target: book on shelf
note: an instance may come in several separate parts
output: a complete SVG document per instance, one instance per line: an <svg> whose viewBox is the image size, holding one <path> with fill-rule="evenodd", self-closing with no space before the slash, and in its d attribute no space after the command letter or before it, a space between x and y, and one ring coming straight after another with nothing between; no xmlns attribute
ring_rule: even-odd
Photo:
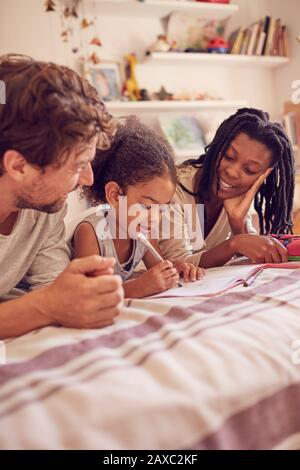
<svg viewBox="0 0 300 470"><path fill-rule="evenodd" d="M241 27L236 30L232 32L229 38L229 49L231 54L239 54L240 52L241 46L243 39L244 33L244 29Z"/></svg>
<svg viewBox="0 0 300 470"><path fill-rule="evenodd" d="M295 104L291 102L286 102L284 106L283 124L287 134L294 148L300 148L300 104Z"/></svg>
<svg viewBox="0 0 300 470"><path fill-rule="evenodd" d="M281 24L281 19L267 16L246 28L241 27L232 32L229 38L229 50L231 54L237 54L273 56L278 56L289 57L289 43L287 30L286 26Z"/></svg>
<svg viewBox="0 0 300 470"><path fill-rule="evenodd" d="M293 147L294 148L298 146L299 144L297 134L296 115L293 113L288 112L290 113L286 113L283 117L283 124L286 132Z"/></svg>
<svg viewBox="0 0 300 470"><path fill-rule="evenodd" d="M265 31L261 31L258 39L257 46L255 54L259 56L262 55L263 48L265 43L266 35Z"/></svg>
<svg viewBox="0 0 300 470"><path fill-rule="evenodd" d="M244 31L244 33L243 40L241 45L240 54L243 55L247 54L247 52L249 45L251 37L251 28L246 28Z"/></svg>
<svg viewBox="0 0 300 470"><path fill-rule="evenodd" d="M257 39L259 27L259 22L252 24L250 31L251 31L249 42L246 53L248 54L246 55L252 55L254 54L255 46L257 42Z"/></svg>
<svg viewBox="0 0 300 470"><path fill-rule="evenodd" d="M264 19L264 24L263 29L265 34L265 38L262 50L262 54L260 55L265 55L267 42L269 33L270 21L271 20L270 16L266 16Z"/></svg>
<svg viewBox="0 0 300 470"><path fill-rule="evenodd" d="M283 56L288 57L289 57L289 42L287 28L284 24L284 26L282 26L282 33L283 51Z"/></svg>
<svg viewBox="0 0 300 470"><path fill-rule="evenodd" d="M270 50L270 54L274 56L278 56L279 54L279 44L281 29L281 21L279 17L276 21L275 26L274 34L273 39Z"/></svg>

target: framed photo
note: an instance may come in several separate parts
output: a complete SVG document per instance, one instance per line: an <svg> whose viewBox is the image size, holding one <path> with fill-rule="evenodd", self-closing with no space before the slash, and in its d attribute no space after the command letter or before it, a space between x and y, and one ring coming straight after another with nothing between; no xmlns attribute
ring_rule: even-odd
<svg viewBox="0 0 300 470"><path fill-rule="evenodd" d="M122 85L120 69L120 65L116 62L102 62L96 65L89 65L89 72L92 85L95 87L103 101L111 101L120 100L121 96Z"/></svg>
<svg viewBox="0 0 300 470"><path fill-rule="evenodd" d="M202 130L198 121L194 116L177 116L163 115L158 118L158 120L162 131L169 142L175 151L196 151L199 155L203 152L206 145Z"/></svg>

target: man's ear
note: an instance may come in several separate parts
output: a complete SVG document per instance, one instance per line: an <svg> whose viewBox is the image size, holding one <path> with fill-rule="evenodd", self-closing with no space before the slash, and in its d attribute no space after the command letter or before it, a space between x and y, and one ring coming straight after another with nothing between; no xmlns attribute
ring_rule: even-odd
<svg viewBox="0 0 300 470"><path fill-rule="evenodd" d="M119 197L121 194L121 188L116 182L112 181L108 183L107 183L105 187L105 194L107 203L114 207L118 206L119 201Z"/></svg>
<svg viewBox="0 0 300 470"><path fill-rule="evenodd" d="M19 182L23 181L26 174L26 171L28 164L26 160L23 155L18 152L14 150L9 150L4 153L3 160L3 168L6 173L10 175L15 181Z"/></svg>

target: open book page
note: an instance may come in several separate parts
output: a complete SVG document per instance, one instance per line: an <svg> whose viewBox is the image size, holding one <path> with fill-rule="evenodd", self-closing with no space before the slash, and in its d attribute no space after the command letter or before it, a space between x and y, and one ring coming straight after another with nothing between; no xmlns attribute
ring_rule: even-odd
<svg viewBox="0 0 300 470"><path fill-rule="evenodd" d="M181 281L183 287L179 287L173 288L159 294L152 296L152 298L173 297L207 296L209 297L221 294L237 286L241 285L250 286L256 278L264 269L269 268L293 269L300 268L300 263L292 262L276 264L245 265L235 266L227 266L207 269L205 276L201 281L191 282L186 283Z"/></svg>
<svg viewBox="0 0 300 470"><path fill-rule="evenodd" d="M206 269L204 278L202 280L194 282L184 282L180 281L184 287L173 288L151 297L159 298L157 297L181 297L215 295L226 288L235 286L243 283L243 279L247 279L249 272L258 265L230 266Z"/></svg>

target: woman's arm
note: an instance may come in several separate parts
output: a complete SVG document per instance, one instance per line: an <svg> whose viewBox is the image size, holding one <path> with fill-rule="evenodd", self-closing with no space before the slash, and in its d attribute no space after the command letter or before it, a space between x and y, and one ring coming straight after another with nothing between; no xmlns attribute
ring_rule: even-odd
<svg viewBox="0 0 300 470"><path fill-rule="evenodd" d="M271 237L249 234L239 234L221 243L215 247L203 253L200 262L201 266L205 268L221 266L231 259L236 254L241 254L245 256L255 263L279 263L288 261L288 257L286 248Z"/></svg>
<svg viewBox="0 0 300 470"><path fill-rule="evenodd" d="M222 266L232 258L236 254L234 241L235 237L233 237L227 240L226 240L215 247L202 253L199 265L204 268L208 268Z"/></svg>
<svg viewBox="0 0 300 470"><path fill-rule="evenodd" d="M73 239L74 247L74 258L81 258L92 255L101 255L101 253L99 245L95 231L91 224L87 222L81 222L77 227L75 231Z"/></svg>

